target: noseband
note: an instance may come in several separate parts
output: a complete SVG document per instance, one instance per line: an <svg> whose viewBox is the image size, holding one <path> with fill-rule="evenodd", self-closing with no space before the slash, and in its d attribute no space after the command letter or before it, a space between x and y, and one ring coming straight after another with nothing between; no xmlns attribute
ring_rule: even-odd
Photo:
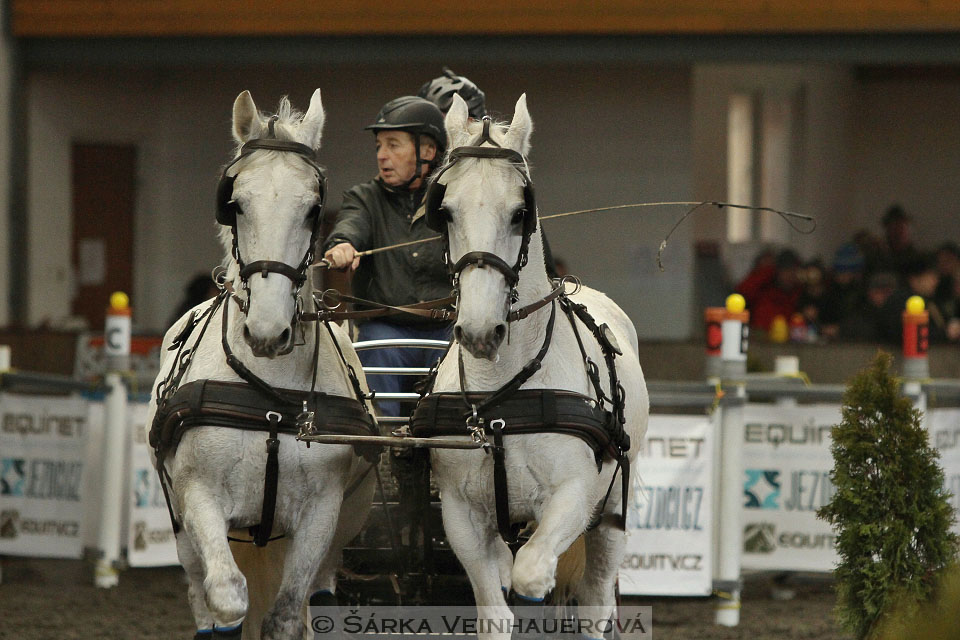
<svg viewBox="0 0 960 640"><path fill-rule="evenodd" d="M516 262L511 266L499 256L491 252L481 251L472 251L465 254L454 265L450 262L448 249L447 264L455 289L459 289L460 274L466 267L473 265L477 268L491 267L503 275L510 290L512 299L516 301L516 286L519 281L519 271L527 264L530 239L537 226L535 201L532 182L526 170L526 160L523 155L511 149L502 147L490 137L491 119L487 115L483 120L483 132L474 145L457 147L450 152L448 163L440 170L431 184L425 197L427 225L447 236L449 216L441 207L446 185L439 183L441 176L463 158L506 159L521 174L524 186L524 205L522 225L521 245ZM493 147L480 146L488 141Z"/></svg>
<svg viewBox="0 0 960 640"><path fill-rule="evenodd" d="M315 246L322 220L326 189L326 178L324 169L316 162L313 149L301 143L276 139L275 128L276 116L272 116L269 122L268 137L250 140L243 144L239 155L224 168L217 191L217 222L232 227L232 254L240 268L239 274L242 286L247 291L247 302L237 300L245 313L249 305L249 278L259 272L264 279L271 273L277 273L290 279L294 286L293 295L295 299L306 280L306 272L313 260ZM245 264L240 254L237 229L237 216L243 213L239 203L233 199L233 185L237 175L228 175L229 169L257 150L264 150L293 153L303 158L314 171L318 184L319 198L307 216L312 221L310 241L304 257L296 267L279 261L259 260Z"/></svg>

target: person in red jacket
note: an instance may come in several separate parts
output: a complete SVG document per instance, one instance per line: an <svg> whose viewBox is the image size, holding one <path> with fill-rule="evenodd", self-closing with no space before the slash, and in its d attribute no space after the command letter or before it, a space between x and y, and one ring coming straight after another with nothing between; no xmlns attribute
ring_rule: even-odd
<svg viewBox="0 0 960 640"><path fill-rule="evenodd" d="M748 275L736 287L737 292L744 296L750 312L750 323L752 327L766 331L775 317L780 315L788 320L797 309L797 303L803 289L799 277L800 260L798 255L790 249L784 249L774 256L769 253L761 255Z"/></svg>

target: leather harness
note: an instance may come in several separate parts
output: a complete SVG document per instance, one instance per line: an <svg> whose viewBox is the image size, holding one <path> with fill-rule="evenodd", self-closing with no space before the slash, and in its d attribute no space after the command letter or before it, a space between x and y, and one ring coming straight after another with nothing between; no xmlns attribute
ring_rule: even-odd
<svg viewBox="0 0 960 640"><path fill-rule="evenodd" d="M617 473L621 469L622 495L619 528L625 529L630 466L629 459L630 440L624 429L625 394L616 372L615 357L622 354L609 327L604 324L598 325L585 306L572 301L565 292L565 280L559 280L549 294L532 304L506 314L508 325L549 304L552 308L543 344L536 355L510 380L491 393L469 392L465 376L461 349L458 353L460 393L430 393L440 365L435 366L425 387L428 391L418 404L411 421L411 434L416 437L443 435L469 435L493 455L495 503L498 531L507 543L515 543L519 532L510 519L503 436L543 433L563 433L580 438L592 448L600 472L604 458L615 460L617 465L606 494L589 526L598 526ZM442 233L448 242L449 213L442 206L446 188L438 179L462 158L505 159L520 173L524 185L520 251L513 267L495 254L478 251L468 252L454 264L448 263L456 294L459 295L459 275L467 267L492 268L503 274L513 305L518 301L516 289L520 271L526 264L530 237L537 227L535 197L525 158L514 150L502 148L490 136L490 118L484 118L482 134L474 144L452 149L448 162L435 177L425 198L429 225ZM561 307L573 330L596 398L561 390L519 390L539 370L551 343L557 306ZM604 393L597 365L588 357L575 319L580 320L596 339L603 353L609 379L609 393Z"/></svg>

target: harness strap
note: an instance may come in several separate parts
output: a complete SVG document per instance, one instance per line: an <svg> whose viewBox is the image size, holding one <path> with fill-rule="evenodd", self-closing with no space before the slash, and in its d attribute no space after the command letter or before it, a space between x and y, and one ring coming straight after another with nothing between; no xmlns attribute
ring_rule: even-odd
<svg viewBox="0 0 960 640"><path fill-rule="evenodd" d="M461 393L465 403L469 407L475 407L476 413L481 413L491 407L498 405L513 394L541 368L543 360L551 344L556 314L556 305L552 304L551 313L546 329L544 342L538 352L511 380L489 395L478 405L472 405L468 398L464 367L463 368L462 347L458 351L458 360L460 377Z"/></svg>
<svg viewBox="0 0 960 640"><path fill-rule="evenodd" d="M305 270L299 270L283 262L268 260L259 260L246 264L241 270L239 275L242 280L246 280L252 275L260 273L264 279L272 272L285 276L292 281L299 287L306 281L306 274Z"/></svg>
<svg viewBox="0 0 960 640"><path fill-rule="evenodd" d="M348 319L369 318L398 313L405 313L441 321L447 321L456 318L456 312L445 308L441 308L452 304L456 301L456 297L452 296L401 306L396 306L364 299L345 294L335 289L327 289L320 294L318 308L323 308L314 313L300 313L300 321L320 321L324 322ZM341 302L360 304L377 308L357 311L336 311Z"/></svg>
<svg viewBox="0 0 960 640"><path fill-rule="evenodd" d="M169 349L178 348L168 376L156 386L157 409L151 429L151 436L161 423L161 417L171 398L176 393L192 359L192 349L184 348L190 335L206 314L206 319L194 345L199 344L209 325L217 308L222 304L227 293L222 290L208 308L198 316L192 315L183 329L176 337ZM169 491L172 482L164 464L164 451L158 446L154 446L157 463L156 468L173 530L175 535L179 533L181 527L175 516Z"/></svg>
<svg viewBox="0 0 960 640"><path fill-rule="evenodd" d="M494 479L495 507L498 530L503 540L508 544L517 543L520 526L511 522L509 510L509 497L505 459L505 452L503 444L503 428L506 422L500 418L490 422L490 430L492 431L494 444L492 450L494 466Z"/></svg>
<svg viewBox="0 0 960 640"><path fill-rule="evenodd" d="M451 272L458 280L462 271L468 266L473 265L479 269L489 266L500 272L504 277L508 285L511 289L516 286L519 280L518 270L510 266L501 258L494 253L483 251L472 251L463 255L451 268Z"/></svg>
<svg viewBox="0 0 960 640"><path fill-rule="evenodd" d="M282 405L296 404L294 402L280 393L261 378L248 369L234 354L229 344L228 337L228 313L229 305L224 305L222 315L222 347L227 363L236 374L265 396ZM317 367L316 360L313 368Z"/></svg>
<svg viewBox="0 0 960 640"><path fill-rule="evenodd" d="M275 513L279 473L278 456L279 446L278 429L282 416L278 412L268 411L265 415L270 422L270 429L269 436L266 442L267 457L265 469L264 490L260 523L251 528L255 546L264 547L270 539Z"/></svg>

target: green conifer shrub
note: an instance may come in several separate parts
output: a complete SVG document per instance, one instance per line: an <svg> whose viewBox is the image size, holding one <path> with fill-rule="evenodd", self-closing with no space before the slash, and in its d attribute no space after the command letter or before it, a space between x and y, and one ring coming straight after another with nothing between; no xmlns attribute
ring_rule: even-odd
<svg viewBox="0 0 960 640"><path fill-rule="evenodd" d="M849 382L843 398L842 421L832 429L832 453L835 464L830 477L837 490L831 501L820 509L817 516L830 522L837 535L835 544L840 560L836 569L838 622L858 639L873 637L885 616L892 615L892 607L912 609L929 598L938 572L951 562L957 551L957 536L950 532L954 514L943 488L944 474L938 463L939 453L930 446L920 411L913 408L911 400L900 395L899 382L891 373L892 356L880 351L871 366L860 372Z"/></svg>

